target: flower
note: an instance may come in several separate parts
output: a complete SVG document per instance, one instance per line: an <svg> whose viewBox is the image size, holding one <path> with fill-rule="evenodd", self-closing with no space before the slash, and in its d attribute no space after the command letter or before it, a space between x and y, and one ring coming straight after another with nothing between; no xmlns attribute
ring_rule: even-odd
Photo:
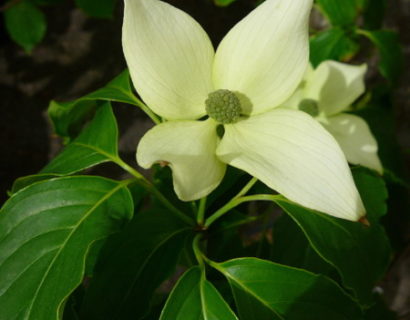
<svg viewBox="0 0 410 320"><path fill-rule="evenodd" d="M308 64L308 20L313 0L266 0L233 28L224 38L215 52L207 34L195 20L181 10L158 0L125 0L125 9L123 29L123 49L134 86L141 97L154 112L167 120L148 131L141 140L137 148L137 163L147 169L160 160L169 163L173 176L174 189L180 200L191 201L204 197L214 190L223 179L227 164L245 171L289 199L309 208L350 220L358 220L366 214L344 155L334 138L318 123L304 112L277 107L291 96L302 79Z"/></svg>
<svg viewBox="0 0 410 320"><path fill-rule="evenodd" d="M365 166L381 173L383 172L382 165L377 154L378 148L377 142L373 136L366 122L361 118L355 115L344 113L344 111L348 111L353 102L364 93L365 89L364 79L367 68L365 64L358 66L351 65L334 61L323 61L314 71L311 66L306 73L302 83L290 99L282 105L292 108L303 110L311 115L323 125L335 138L344 152L347 159L350 163Z"/></svg>

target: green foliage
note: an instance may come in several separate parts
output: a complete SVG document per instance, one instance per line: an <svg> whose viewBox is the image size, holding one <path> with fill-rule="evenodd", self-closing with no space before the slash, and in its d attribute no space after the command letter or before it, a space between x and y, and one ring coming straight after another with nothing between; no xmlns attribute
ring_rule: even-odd
<svg viewBox="0 0 410 320"><path fill-rule="evenodd" d="M0 213L0 279L0 309L2 319L12 319L16 317L23 319L56 319L60 317L67 296L81 283L85 265L85 258L92 243L118 231L124 221L132 218L133 204L125 182L120 183L98 177L83 177L59 178L34 184L18 192L5 204Z"/></svg>
<svg viewBox="0 0 410 320"><path fill-rule="evenodd" d="M334 26L350 26L354 25L358 13L356 0L346 0L342 1L332 0L316 0L319 7L325 15Z"/></svg>
<svg viewBox="0 0 410 320"><path fill-rule="evenodd" d="M134 105L140 107L144 107L141 101L138 100L132 92L132 89L130 83L128 70L125 70L119 75L102 88L74 101L70 102L60 103L52 100L48 109L48 114L53 125L55 133L64 138L67 143L75 137L81 129L84 122L93 112L99 104L98 101L120 102Z"/></svg>
<svg viewBox="0 0 410 320"><path fill-rule="evenodd" d="M355 295L363 305L370 305L372 301L372 288L385 272L390 261L390 245L383 228L379 224L379 218L386 213L385 201L387 193L384 183L380 178L361 170L355 170L356 183L361 194L367 211L370 224L369 227L356 223L314 212L294 204L285 199L279 199L275 202L284 209L294 220L303 231L313 249L327 262L339 272L345 286L353 290Z"/></svg>
<svg viewBox="0 0 410 320"><path fill-rule="evenodd" d="M375 31L362 31L362 34L368 38L375 46L378 50L380 57L379 67L380 73L392 83L396 83L402 71L403 61L402 50L399 44L398 35L396 32L385 30L379 30Z"/></svg>
<svg viewBox="0 0 410 320"><path fill-rule="evenodd" d="M118 149L117 145L118 135L118 130L115 118L112 112L111 105L107 102L98 109L94 118L81 134L74 140L55 158L39 173L45 174L68 175L80 171L97 164L104 162L115 160L118 156Z"/></svg>
<svg viewBox="0 0 410 320"><path fill-rule="evenodd" d="M0 319L54 320L58 319L125 320L221 319L260 320L396 319L373 289L386 272L393 253L382 222L389 220L387 199L406 198L396 189L408 187L395 134L391 89L399 77L402 69L401 50L396 33L382 29L386 0L317 0L316 5L329 22L324 29L312 32L310 43L311 63L316 66L325 60L356 61L379 55L378 70L388 81L372 89L351 111L366 120L379 144L379 154L385 169L383 177L368 169L353 167L352 172L366 209L369 224L347 221L305 208L278 195L259 182L243 194L236 196L252 177L237 169L229 168L222 183L205 201L180 202L174 192L170 168L156 165L152 179L147 178L121 160L118 150L118 129L111 102L121 102L140 108L157 124L161 119L134 95L127 69L101 89L71 102L50 102L48 113L56 134L63 138L66 145L62 152L38 173L17 179L11 188L10 197L0 212ZM43 38L47 25L39 6L57 4L62 0L23 0L10 6L4 13L7 30L15 41L29 51ZM68 176L107 161L114 162L134 177L130 180L116 181L90 176ZM111 17L116 4L115 0L75 0L76 4L92 17ZM212 216L228 203L232 204L216 222L207 224ZM236 0L214 0L215 4L223 8ZM205 219L198 219L200 208L204 209ZM263 205L245 201L265 200Z"/></svg>
<svg viewBox="0 0 410 320"><path fill-rule="evenodd" d="M355 39L348 33L340 27L333 27L329 29L322 31L311 37L310 44L310 59L313 66L315 67L325 60L335 60L348 61L358 52L359 46Z"/></svg>
<svg viewBox="0 0 410 320"><path fill-rule="evenodd" d="M155 208L148 211L136 214L134 218L121 233L108 240L102 250L91 280L90 286L85 295L81 315L86 319L129 319L142 318L149 310L155 289L174 272L186 238L193 228L176 219L165 210L161 208Z"/></svg>
<svg viewBox="0 0 410 320"><path fill-rule="evenodd" d="M102 18L110 18L112 17L116 2L116 0L75 0L77 6L86 12L89 16L93 17Z"/></svg>
<svg viewBox="0 0 410 320"><path fill-rule="evenodd" d="M26 52L30 52L44 37L47 28L45 17L41 11L34 3L29 0L23 0L13 5L4 12L5 24L10 37L18 44L23 47Z"/></svg>
<svg viewBox="0 0 410 320"><path fill-rule="evenodd" d="M252 297L261 304L273 312L280 319L303 319L307 320L330 319L344 319L349 320L360 319L361 314L360 310L349 296L345 294L339 286L331 280L321 275L316 275L306 271L292 268L253 258L244 258L211 265L222 273L228 280L234 292L239 291ZM243 319L250 319L246 317Z"/></svg>
<svg viewBox="0 0 410 320"><path fill-rule="evenodd" d="M235 320L237 318L216 289L210 282L206 280L199 267L193 267L184 274L178 282L172 292L161 314L160 320L177 319L177 318L189 320L204 319L227 320Z"/></svg>

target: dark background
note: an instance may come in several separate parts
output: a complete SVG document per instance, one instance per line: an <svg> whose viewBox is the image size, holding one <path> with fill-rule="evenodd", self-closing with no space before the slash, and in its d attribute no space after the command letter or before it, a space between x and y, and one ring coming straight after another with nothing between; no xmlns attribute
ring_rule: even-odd
<svg viewBox="0 0 410 320"><path fill-rule="evenodd" d="M91 18L75 7L72 1L66 1L56 6L44 8L48 24L47 34L42 43L35 48L31 54L27 54L9 39L2 24L0 31L0 90L1 104L0 127L0 204L6 199L8 190L15 179L21 176L37 173L61 148L61 141L53 135L46 113L49 100L67 101L75 99L102 86L122 71L125 67L121 44L122 3L118 2L113 20L106 20ZM405 68L400 82L394 93L397 138L403 150L409 168L410 148L410 0L390 0L385 27L399 32L405 56ZM255 0L239 0L228 8L218 8L209 0L172 0L171 3L187 12L200 22L216 46L227 31L253 8ZM381 285L385 291L389 305L401 315L401 319L410 319L410 246L406 245L398 254L389 273ZM114 110L118 118L121 134L120 149L129 164L135 164L134 157L135 149L138 139L151 125L142 112L133 106L116 105ZM410 240L410 228L401 228L399 237L405 242ZM105 172L114 176L118 174L116 170L108 166ZM316 17L314 23L321 23L320 17Z"/></svg>

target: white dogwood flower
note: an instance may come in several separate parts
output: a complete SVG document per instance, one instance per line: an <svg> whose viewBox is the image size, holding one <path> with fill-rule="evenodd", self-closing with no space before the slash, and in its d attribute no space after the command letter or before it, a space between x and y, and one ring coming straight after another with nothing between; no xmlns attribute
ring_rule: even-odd
<svg viewBox="0 0 410 320"><path fill-rule="evenodd" d="M137 149L137 161L145 169L160 161L165 161L172 169L175 192L181 200L188 201L199 199L207 195L217 187L223 178L227 164L246 171L289 199L307 207L349 220L357 220L365 214L363 204L353 181L346 159L336 141L323 127L304 112L277 107L289 98L301 81L308 64L308 20L313 0L267 0L236 25L224 38L215 52L207 34L195 20L181 10L158 0L125 0L125 12L123 28L123 48L134 86L142 98L152 110L167 121L149 130L141 140Z"/></svg>
<svg viewBox="0 0 410 320"><path fill-rule="evenodd" d="M323 61L314 71L311 66L306 73L301 85L292 96L283 106L302 110L308 113L321 123L335 138L344 152L347 159L350 163L365 166L375 170L381 173L383 172L382 165L377 153L378 149L377 142L373 136L366 122L361 118L355 115L349 114L344 112L349 110L353 102L359 98L365 91L365 86L364 79L367 68L365 64L358 66L351 65L334 61Z"/></svg>

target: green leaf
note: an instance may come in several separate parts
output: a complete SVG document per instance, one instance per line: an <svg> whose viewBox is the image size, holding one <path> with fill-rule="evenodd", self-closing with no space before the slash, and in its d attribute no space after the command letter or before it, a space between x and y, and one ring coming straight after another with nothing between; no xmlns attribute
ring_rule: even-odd
<svg viewBox="0 0 410 320"><path fill-rule="evenodd" d="M120 102L140 106L140 102L132 92L130 83L128 70L126 70L110 82L104 87L96 91L77 100L70 102L60 103L52 100L48 109L48 114L54 127L54 131L60 136L66 139L67 142L78 134L85 119L96 109L98 100L116 102Z"/></svg>
<svg viewBox="0 0 410 320"><path fill-rule="evenodd" d="M310 40L310 60L314 67L318 66L322 61L329 60L334 60L347 61L351 59L359 50L359 46L355 39L354 39L349 35L342 29L338 27L333 27L333 28L320 32L313 36Z"/></svg>
<svg viewBox="0 0 410 320"><path fill-rule="evenodd" d="M23 47L26 52L30 52L44 37L47 27L44 15L33 3L27 0L23 0L14 4L4 12L4 15L6 28L11 38L17 43Z"/></svg>
<svg viewBox="0 0 410 320"><path fill-rule="evenodd" d="M361 314L359 308L350 298L336 283L322 275L318 275L302 270L293 268L254 258L240 258L221 263L211 263L211 265L221 272L227 278L234 290L241 290L246 294L252 297L276 314L280 319L297 319L312 320L329 319L336 320L341 319L348 320L361 319Z"/></svg>
<svg viewBox="0 0 410 320"><path fill-rule="evenodd" d="M324 14L330 21L334 26L350 26L355 25L355 21L358 13L357 8L356 0L342 0L344 1L336 0L317 0L319 7Z"/></svg>
<svg viewBox="0 0 410 320"><path fill-rule="evenodd" d="M136 214L130 224L127 225L124 231L108 240L101 252L89 288L86 293L81 315L85 319L97 319L102 320L107 319L140 319L148 312L154 292L160 284L170 276L174 271L187 237L191 232L192 227L185 224L164 209L155 208L148 211Z"/></svg>
<svg viewBox="0 0 410 320"><path fill-rule="evenodd" d="M118 131L117 124L109 102L99 108L93 120L79 136L72 142L55 158L39 173L45 174L68 175L82 170L97 164L113 160L118 157L118 149L117 145L118 135Z"/></svg>
<svg viewBox="0 0 410 320"><path fill-rule="evenodd" d="M38 182L51 179L56 177L56 175L52 174L35 174L37 175L32 175L21 177L15 180L12 186L10 193L13 194L28 186L37 182Z"/></svg>
<svg viewBox="0 0 410 320"><path fill-rule="evenodd" d="M77 6L82 9L89 15L93 17L102 18L111 18L113 15L113 9L114 11L116 1L114 0L75 0Z"/></svg>
<svg viewBox="0 0 410 320"><path fill-rule="evenodd" d="M254 295L250 294L234 284L230 283L232 292L234 297L236 306L240 320L272 320L283 319L278 315L269 307L263 304L259 299L259 297L255 297Z"/></svg>
<svg viewBox="0 0 410 320"><path fill-rule="evenodd" d="M389 242L382 227L378 223L379 217L385 213L386 207L379 198L385 199L387 193L384 184L380 178L360 170L359 172L354 171L358 189L363 198L371 226L367 227L359 223L336 218L301 207L283 198L275 201L282 209L290 215L303 231L314 249L322 258L338 270L345 286L351 289L362 304L369 305L372 301L372 290L375 284L385 272L389 263L391 252ZM370 184L372 188L369 192Z"/></svg>
<svg viewBox="0 0 410 320"><path fill-rule="evenodd" d="M237 0L214 0L215 5L222 7L224 7L228 6Z"/></svg>
<svg viewBox="0 0 410 320"><path fill-rule="evenodd" d="M0 293L0 307L2 319L55 320L61 316L63 303L71 292L81 283L85 265L85 258L91 245L97 240L102 239L119 230L124 219L130 219L133 212L132 200L125 182L118 182L98 177L77 176L60 178L34 184L20 191L8 200L0 212Z"/></svg>
<svg viewBox="0 0 410 320"><path fill-rule="evenodd" d="M171 293L161 314L160 320L171 320L175 319L194 320L202 319L225 320L235 320L237 318L217 290L210 282L206 280L199 267L193 267L182 276Z"/></svg>
<svg viewBox="0 0 410 320"><path fill-rule="evenodd" d="M271 260L277 263L290 266L304 269L315 273L319 273L328 276L333 274L334 268L321 258L312 247L304 234L298 225L287 215L283 215L275 222L273 232L273 244Z"/></svg>
<svg viewBox="0 0 410 320"><path fill-rule="evenodd" d="M360 192L361 197L365 205L366 209L369 214L369 218L372 222L377 223L383 215L384 216L387 212L387 205L388 193L385 182L378 174L371 170L363 167L357 167L352 169L352 171L355 183L358 188Z"/></svg>
<svg viewBox="0 0 410 320"><path fill-rule="evenodd" d="M403 58L402 49L400 45L398 34L396 32L385 30L379 30L377 31L360 31L360 33L366 37L375 45L379 52L380 57L379 68L380 73L387 79L392 83L396 83L403 69Z"/></svg>

